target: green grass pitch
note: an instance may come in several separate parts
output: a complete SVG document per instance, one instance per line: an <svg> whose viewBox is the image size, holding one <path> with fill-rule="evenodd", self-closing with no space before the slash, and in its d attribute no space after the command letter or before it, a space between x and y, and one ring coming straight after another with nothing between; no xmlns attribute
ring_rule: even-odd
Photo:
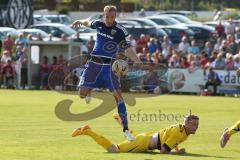
<svg viewBox="0 0 240 160"><path fill-rule="evenodd" d="M240 119L239 115L240 107L240 99L229 97L205 97L193 96L171 95L165 95L149 98L138 98L135 106L128 106L128 115L133 117L129 121L129 126L138 132L155 131L172 124L179 123L171 117L167 119L151 119L149 115L160 112L169 116L184 115L191 109L193 113L199 115L200 119L200 123L199 128L196 134L191 136L183 143L179 146L185 148L188 154L179 156L177 155L159 155L157 150L150 153L127 153L109 154L104 149L99 146L90 138L86 136L82 136L74 138L70 137L73 129L84 124L90 124L93 129L108 138L115 143L121 142L124 138L121 129L112 118L112 114L117 111L116 109L98 118L92 120L75 122L67 121L63 121L57 118L54 111L56 105L60 100L67 99L72 99L74 102L71 109L73 113L85 112L91 110L101 103L101 100L93 99L92 103L87 105L84 101L79 99L78 96L61 94L51 91L22 91L0 90L0 160L91 160L95 159L106 160L113 160L117 159L126 160L155 160L159 159L170 160L207 160L226 159L237 160L240 156L240 134L235 134L225 148L221 149L219 145L219 139L224 127L230 126ZM138 111L140 115L137 117Z"/></svg>

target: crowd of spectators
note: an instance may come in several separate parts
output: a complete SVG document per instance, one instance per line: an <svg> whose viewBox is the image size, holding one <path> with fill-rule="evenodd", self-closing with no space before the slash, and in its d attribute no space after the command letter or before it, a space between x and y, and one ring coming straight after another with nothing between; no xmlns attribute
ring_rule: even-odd
<svg viewBox="0 0 240 160"><path fill-rule="evenodd" d="M215 37L215 41L208 41L204 42L204 45L200 45L197 40L193 39L191 41L183 35L182 40L179 44L173 44L168 36L164 36L160 42L159 37L149 36L142 34L137 38L130 35L129 38L132 48L140 59L145 63L162 64L169 68L185 68L192 72L197 69L207 69L210 65L213 69L228 70L234 70L240 67L240 30L238 26L230 21L228 26L225 27L219 22L215 29L216 36ZM2 41L2 45L0 59L0 86L3 88L12 88L25 89L27 86L27 76L28 70L27 66L28 58L28 43L30 40L35 40L42 41L43 39L40 34L33 38L31 34L27 34L23 31L14 41L10 34ZM40 82L39 84L41 89L48 89L48 78L50 73L60 65L62 65L65 61L62 56L57 57L50 55L41 57L40 69L39 72ZM95 42L92 36L88 43L86 43L87 53L89 54L92 50ZM75 37L74 42L82 42L79 33ZM62 67L58 67L59 73L57 76L60 82L62 79L60 72ZM66 35L62 35L60 41L68 41ZM52 41L52 36L50 33L47 41Z"/></svg>
<svg viewBox="0 0 240 160"><path fill-rule="evenodd" d="M130 40L133 48L138 56L143 62L148 63L161 63L170 68L187 68L191 70L200 68L205 69L210 65L213 69L230 70L234 70L240 67L240 29L232 23L229 23L229 26L225 28L219 29L220 22L216 27L216 34L215 41L206 41L202 47L195 39L190 41L183 35L182 40L179 44L173 44L170 39L166 35L160 43L156 37L148 37L142 34L139 39L135 39L131 36Z"/></svg>
<svg viewBox="0 0 240 160"><path fill-rule="evenodd" d="M0 88L11 88L24 89L28 89L27 82L28 84L28 65L27 67L28 59L28 45L29 41L43 41L43 39L40 33L39 33L33 38L31 34L27 34L26 32L21 32L15 40L10 34L7 34L6 38L2 41L0 60ZM42 65L41 63L40 65L39 76L41 79L45 71L46 72L50 73L57 66L61 64L65 61L62 56L57 57L53 56L53 60L51 65L47 63L48 67L47 72ZM63 34L60 39L60 41L68 41L67 37ZM42 89L46 89L46 84L44 87L42 80L39 83ZM49 34L49 39L48 37L47 41L52 41L52 36L53 35ZM41 58L46 60L46 57ZM51 56L50 54L49 57Z"/></svg>

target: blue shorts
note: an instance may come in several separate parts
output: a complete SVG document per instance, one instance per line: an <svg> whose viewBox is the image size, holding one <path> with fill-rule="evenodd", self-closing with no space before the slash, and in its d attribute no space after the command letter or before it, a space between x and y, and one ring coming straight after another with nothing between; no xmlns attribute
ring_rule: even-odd
<svg viewBox="0 0 240 160"><path fill-rule="evenodd" d="M120 78L113 73L111 68L111 64L100 64L90 61L86 64L86 68L84 70L80 79L79 85L80 89L81 87L88 88L108 88L112 93L112 91L121 89L120 80Z"/></svg>

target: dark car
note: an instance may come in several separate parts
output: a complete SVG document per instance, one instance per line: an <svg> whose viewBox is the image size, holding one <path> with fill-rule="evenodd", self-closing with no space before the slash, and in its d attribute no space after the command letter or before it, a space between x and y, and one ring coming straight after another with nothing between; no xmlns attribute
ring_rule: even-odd
<svg viewBox="0 0 240 160"><path fill-rule="evenodd" d="M42 30L49 34L50 33L55 37L61 37L62 34L64 34L68 37L72 36L72 35L76 34L76 31L70 27L66 25L57 23L44 23L40 24L32 25L31 28L34 28Z"/></svg>
<svg viewBox="0 0 240 160"><path fill-rule="evenodd" d="M187 37L189 41L193 39L194 37L194 32L190 29L186 27L174 26L162 26L161 28L167 33L169 37L172 42L172 43L176 44L180 43L183 36L186 36Z"/></svg>
<svg viewBox="0 0 240 160"><path fill-rule="evenodd" d="M215 30L214 27L212 27L205 25L195 25L191 24L191 25L186 24L187 27L191 29L194 33L194 37L197 41L197 43L201 46L199 47L203 47L204 43L207 41L213 41L214 36L213 35Z"/></svg>
<svg viewBox="0 0 240 160"><path fill-rule="evenodd" d="M161 29L157 29L156 27L150 26L145 26L137 25L137 22L133 22L133 23L126 21L118 21L118 23L124 26L128 32L130 34L137 38L139 38L141 34L144 34L148 36L154 36L159 38L160 39L161 39L166 35L168 34L163 30Z"/></svg>

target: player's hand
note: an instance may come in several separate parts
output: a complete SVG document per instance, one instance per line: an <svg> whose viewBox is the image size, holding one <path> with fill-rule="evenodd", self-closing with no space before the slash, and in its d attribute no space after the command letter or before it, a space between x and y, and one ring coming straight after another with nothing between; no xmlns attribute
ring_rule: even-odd
<svg viewBox="0 0 240 160"><path fill-rule="evenodd" d="M180 148L182 149L178 149L176 152L176 153L181 154L185 154L186 152L185 148Z"/></svg>
<svg viewBox="0 0 240 160"><path fill-rule="evenodd" d="M81 27L82 23L80 20L77 20L72 23L72 27L77 29Z"/></svg>

